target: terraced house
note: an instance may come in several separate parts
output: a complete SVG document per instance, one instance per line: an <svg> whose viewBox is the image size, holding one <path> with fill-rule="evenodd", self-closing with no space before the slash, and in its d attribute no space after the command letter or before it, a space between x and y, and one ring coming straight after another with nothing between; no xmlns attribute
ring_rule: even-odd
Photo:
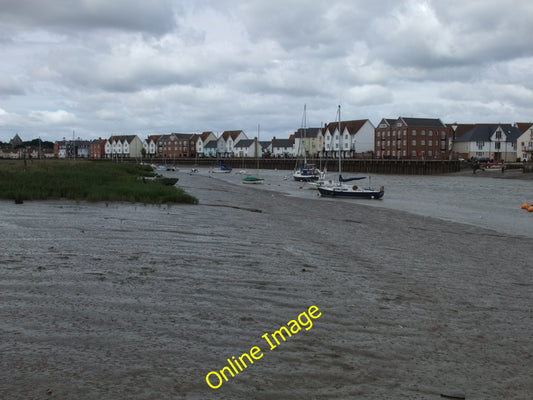
<svg viewBox="0 0 533 400"><path fill-rule="evenodd" d="M157 143L157 157L164 158L172 158L172 159L184 157L195 157L196 151L194 144L191 141L193 134L172 133L167 135L161 135Z"/></svg>
<svg viewBox="0 0 533 400"><path fill-rule="evenodd" d="M452 131L451 127L444 125L440 119L399 117L398 119L382 119L375 130L375 148L374 153L377 158L392 159L448 159L451 153L452 147Z"/></svg>

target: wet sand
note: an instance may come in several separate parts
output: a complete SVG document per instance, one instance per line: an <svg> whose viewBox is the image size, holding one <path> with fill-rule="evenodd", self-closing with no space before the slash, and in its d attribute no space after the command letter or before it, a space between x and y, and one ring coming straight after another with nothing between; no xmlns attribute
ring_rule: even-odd
<svg viewBox="0 0 533 400"><path fill-rule="evenodd" d="M94 204L54 201L22 204L0 202L0 399L239 399L439 399L441 394L464 393L467 399L529 399L533 391L533 308L533 239L355 203L300 198L244 185L233 185L216 177L180 174L180 185L201 200L198 206L154 206L119 204ZM249 351L254 345L263 349L263 357L215 390L206 385L206 373L228 366L226 359ZM278 329L315 304L322 313L309 330L300 331L271 351L261 335Z"/></svg>

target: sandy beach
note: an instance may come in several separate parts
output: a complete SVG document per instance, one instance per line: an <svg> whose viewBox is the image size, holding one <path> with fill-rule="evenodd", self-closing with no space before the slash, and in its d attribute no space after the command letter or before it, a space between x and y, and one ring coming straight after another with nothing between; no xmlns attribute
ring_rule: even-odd
<svg viewBox="0 0 533 400"><path fill-rule="evenodd" d="M443 395L462 394L468 399L530 399L533 393L533 298L533 238L356 203L317 200L231 183L208 174L180 174L180 186L201 200L198 206L160 206L52 201L19 204L0 202L0 399L439 399ZM219 371L256 346L263 355L231 377L215 390L206 384L206 374ZM301 329L271 350L265 338L313 307L319 308L320 318L300 318ZM303 326L309 319L313 327Z"/></svg>

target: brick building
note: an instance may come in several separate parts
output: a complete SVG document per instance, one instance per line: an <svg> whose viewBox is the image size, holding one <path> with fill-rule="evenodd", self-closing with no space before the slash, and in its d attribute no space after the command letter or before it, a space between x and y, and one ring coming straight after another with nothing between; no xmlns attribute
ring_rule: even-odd
<svg viewBox="0 0 533 400"><path fill-rule="evenodd" d="M377 158L392 159L425 159L429 160L438 159L448 159L451 151L453 137L451 128L442 123L440 119L399 117L398 119L382 119L375 131L375 154Z"/></svg>

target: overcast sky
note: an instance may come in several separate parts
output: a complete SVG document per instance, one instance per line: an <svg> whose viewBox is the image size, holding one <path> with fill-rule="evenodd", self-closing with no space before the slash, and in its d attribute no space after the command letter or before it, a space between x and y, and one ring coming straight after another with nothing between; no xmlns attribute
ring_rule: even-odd
<svg viewBox="0 0 533 400"><path fill-rule="evenodd" d="M303 106L307 104L307 126L316 127L335 120L338 104L342 106L342 120L369 119L376 126L382 118L413 117L439 118L446 123L504 122L508 123L533 121L533 0L344 0L247 0L239 1L211 0L0 0L0 141L9 141L17 132L24 141L39 137L53 141L74 136L89 139L119 134L138 134L142 139L149 134L212 132L218 135L225 130L243 130L250 137L256 136L260 124L260 139L285 138L302 126Z"/></svg>

